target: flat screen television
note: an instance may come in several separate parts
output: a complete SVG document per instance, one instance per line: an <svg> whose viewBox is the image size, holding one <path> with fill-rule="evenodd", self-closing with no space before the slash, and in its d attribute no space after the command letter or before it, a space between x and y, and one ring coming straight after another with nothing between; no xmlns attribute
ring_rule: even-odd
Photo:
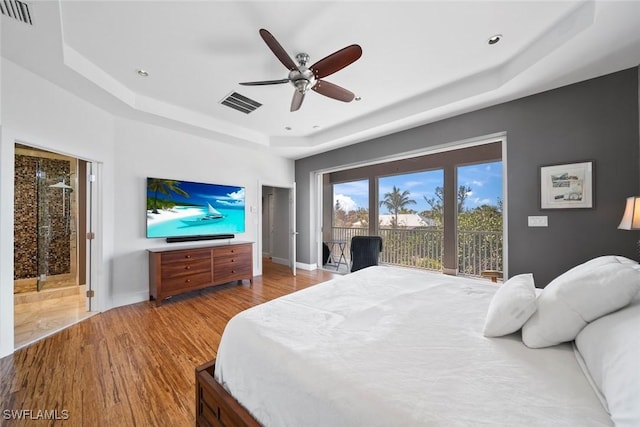
<svg viewBox="0 0 640 427"><path fill-rule="evenodd" d="M190 239L188 238L211 237L245 232L245 191L243 187L148 177L147 181L146 238Z"/></svg>

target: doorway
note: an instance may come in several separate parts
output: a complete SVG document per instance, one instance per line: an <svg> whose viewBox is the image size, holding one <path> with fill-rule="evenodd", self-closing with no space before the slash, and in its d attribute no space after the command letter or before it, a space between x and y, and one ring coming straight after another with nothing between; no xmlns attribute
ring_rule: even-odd
<svg viewBox="0 0 640 427"><path fill-rule="evenodd" d="M278 187L261 185L261 215L260 228L261 244L259 248L261 255L259 262L259 271L262 272L262 258L270 259L274 263L289 266L293 275L296 275L296 258L295 254L296 248L295 213L295 183L293 187Z"/></svg>
<svg viewBox="0 0 640 427"><path fill-rule="evenodd" d="M76 158L16 143L14 165L14 341L16 349L22 347L72 324L91 315L87 309L87 247L85 238L79 238L87 228L87 173L87 162Z"/></svg>

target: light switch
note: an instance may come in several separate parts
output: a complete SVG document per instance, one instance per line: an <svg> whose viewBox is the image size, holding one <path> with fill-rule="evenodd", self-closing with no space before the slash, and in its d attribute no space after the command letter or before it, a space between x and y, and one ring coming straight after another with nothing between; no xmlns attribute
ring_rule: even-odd
<svg viewBox="0 0 640 427"><path fill-rule="evenodd" d="M546 216L528 216L528 226L531 227L548 227L548 217Z"/></svg>

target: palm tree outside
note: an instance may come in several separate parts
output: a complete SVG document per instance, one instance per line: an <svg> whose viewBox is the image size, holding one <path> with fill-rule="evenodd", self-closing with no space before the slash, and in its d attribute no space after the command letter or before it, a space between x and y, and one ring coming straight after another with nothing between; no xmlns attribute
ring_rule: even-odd
<svg viewBox="0 0 640 427"><path fill-rule="evenodd" d="M398 224L398 214L405 209L406 206L410 204L416 204L416 201L410 198L409 199L410 192L406 190L402 191L394 185L391 192L385 193L384 198L380 203L380 206L384 206L388 209L389 213L394 214L394 222L392 225L393 228L396 228Z"/></svg>

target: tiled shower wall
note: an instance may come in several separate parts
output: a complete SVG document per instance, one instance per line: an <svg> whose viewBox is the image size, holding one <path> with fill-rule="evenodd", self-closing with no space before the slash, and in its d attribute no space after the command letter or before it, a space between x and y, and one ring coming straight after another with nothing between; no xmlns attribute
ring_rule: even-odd
<svg viewBox="0 0 640 427"><path fill-rule="evenodd" d="M48 275L71 273L71 228L73 219L70 203L71 198L70 191L49 187L59 182L65 177L68 185L72 162L65 160L45 158L16 154L15 159L15 189L14 242L14 279L34 278L38 276L38 230L50 233L50 244L45 256L48 264ZM46 206L38 206L38 184L37 179L38 164L40 170L45 171L44 185L40 185L40 191L45 191ZM48 224L38 224L39 208L41 217L48 218Z"/></svg>

